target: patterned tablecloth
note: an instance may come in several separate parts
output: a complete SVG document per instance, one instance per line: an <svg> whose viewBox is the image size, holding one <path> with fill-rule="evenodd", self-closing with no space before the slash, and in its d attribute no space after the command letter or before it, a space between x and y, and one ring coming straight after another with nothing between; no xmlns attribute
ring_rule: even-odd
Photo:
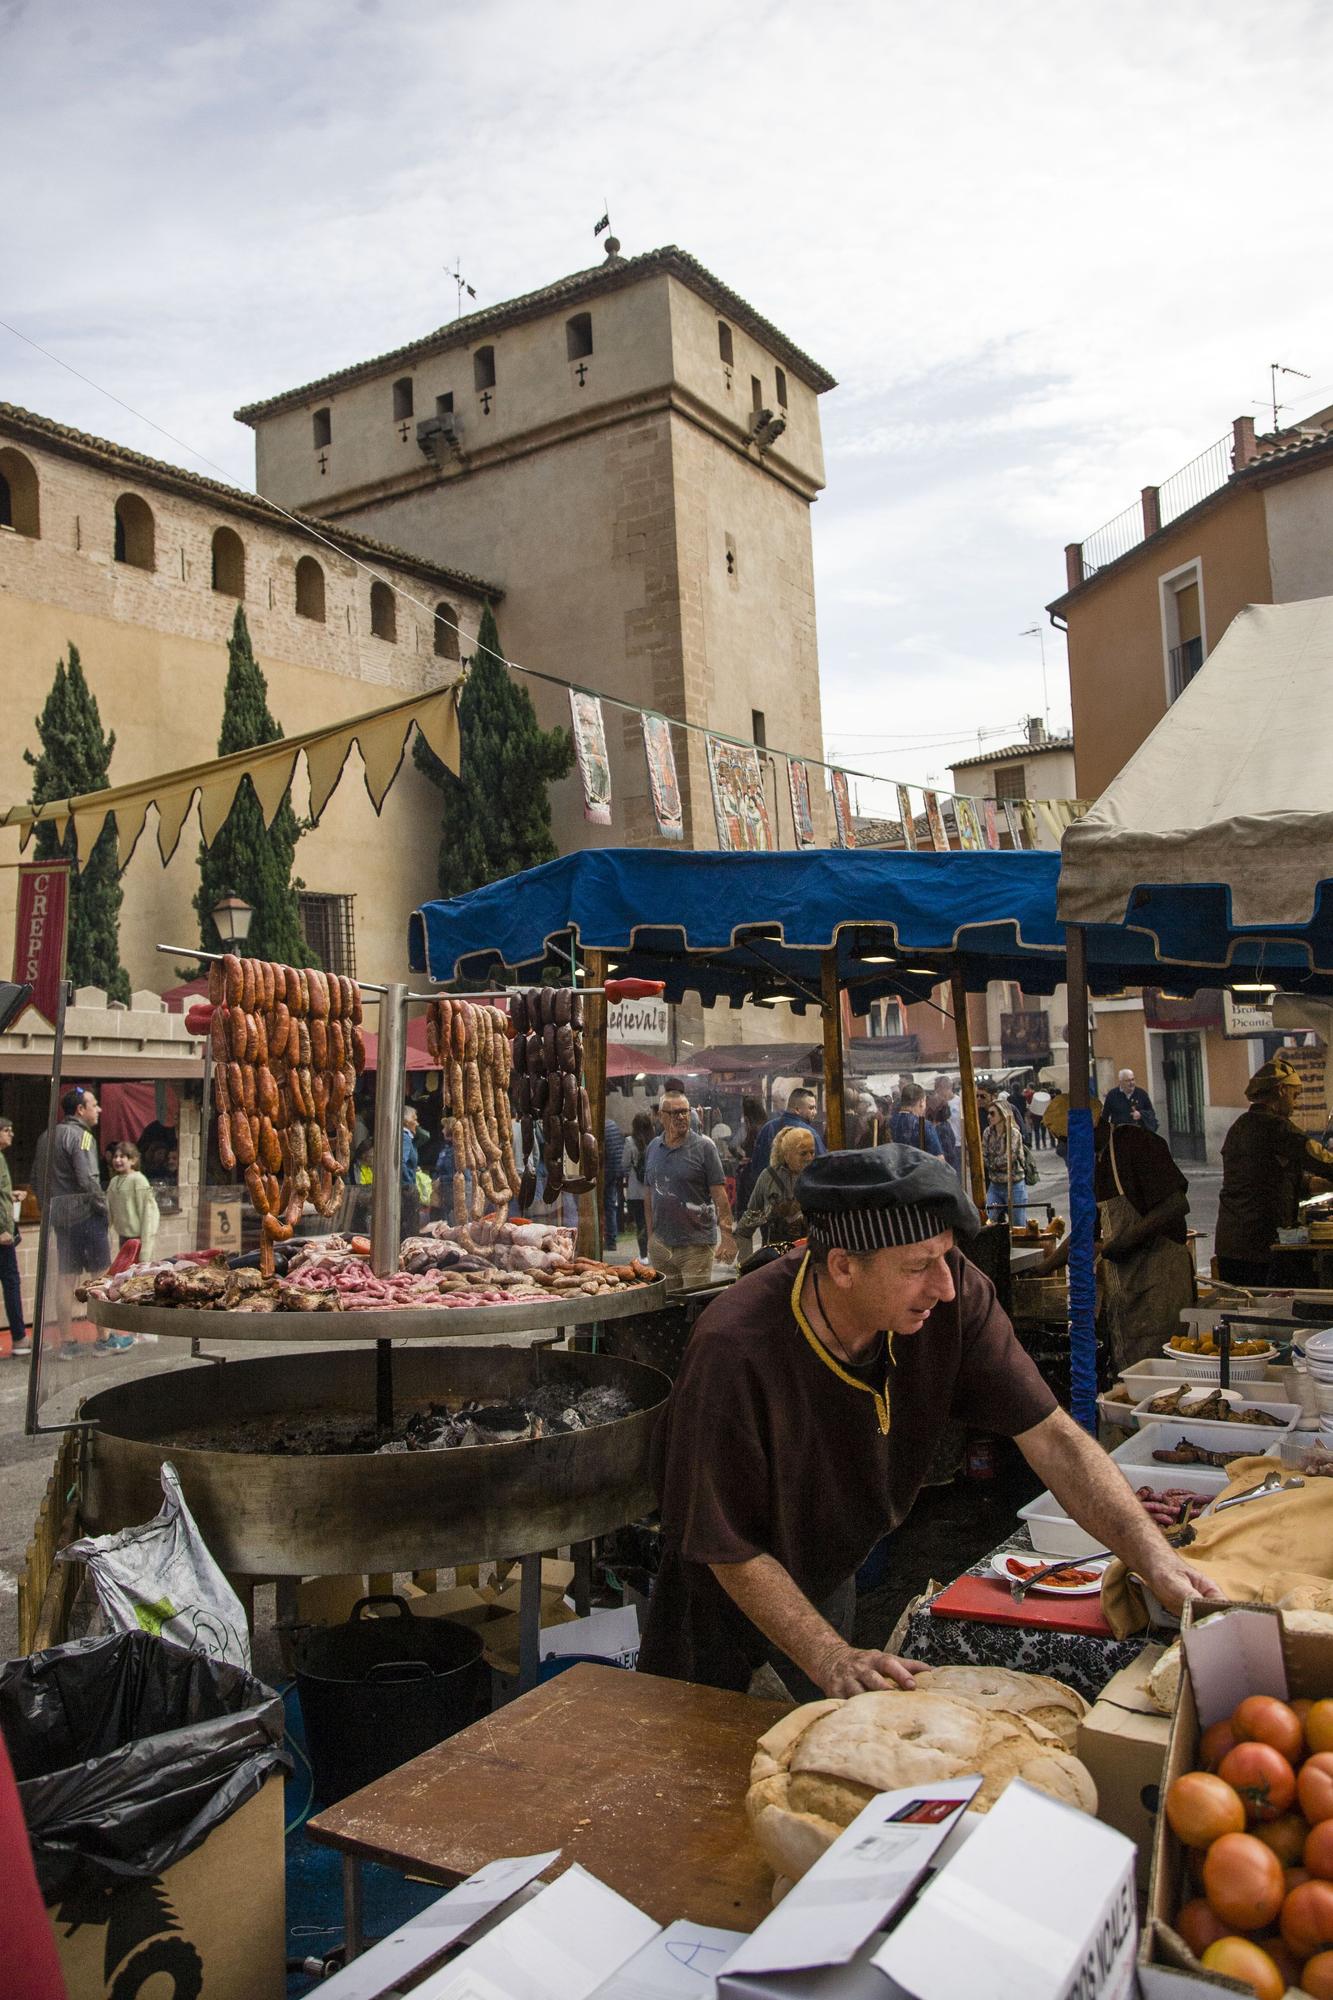
<svg viewBox="0 0 1333 2000"><path fill-rule="evenodd" d="M1065 1683L1092 1703L1113 1674L1136 1659L1148 1638L1144 1633L1122 1640L949 1617L933 1617L929 1608L934 1598L923 1600L910 1616L899 1651L905 1656L931 1665L962 1664L1001 1666L1023 1672L1044 1674ZM1033 1550L1027 1529L1021 1526L992 1552L980 1559L965 1574L981 1577L990 1573L992 1556L1005 1550L1031 1557Z"/></svg>

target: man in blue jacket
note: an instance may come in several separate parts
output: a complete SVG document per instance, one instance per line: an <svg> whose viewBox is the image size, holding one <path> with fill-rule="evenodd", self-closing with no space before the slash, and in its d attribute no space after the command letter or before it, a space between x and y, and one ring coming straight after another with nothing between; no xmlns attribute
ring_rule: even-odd
<svg viewBox="0 0 1333 2000"><path fill-rule="evenodd" d="M813 1123L816 1101L814 1091L798 1085L790 1094L785 1110L781 1114L770 1119L762 1126L757 1137L752 1157L753 1179L756 1180L769 1164L774 1138L779 1130L794 1126L800 1126L811 1131L815 1138L817 1156L825 1154L827 1150L824 1140Z"/></svg>

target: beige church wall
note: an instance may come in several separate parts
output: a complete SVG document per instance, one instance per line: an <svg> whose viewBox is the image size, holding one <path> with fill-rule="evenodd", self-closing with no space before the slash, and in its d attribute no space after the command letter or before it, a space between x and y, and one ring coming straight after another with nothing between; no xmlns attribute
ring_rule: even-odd
<svg viewBox="0 0 1333 2000"><path fill-rule="evenodd" d="M666 276L658 275L638 284L497 332L481 333L476 340L403 365L389 365L374 379L311 394L298 407L258 420L256 450L257 488L284 506L323 512L331 497L410 477L432 477L416 439L416 423L435 414L437 396L451 392L466 455L508 446L545 427L594 418L599 407L667 385L671 378L671 323ZM579 363L567 357L566 324L575 309L591 314L594 347L579 381ZM496 383L486 400L474 386L473 351L485 345L494 349ZM414 410L405 441L393 416L393 384L404 377L412 380ZM323 473L313 438L313 413L326 407L330 412L332 436ZM461 555L451 552L450 563L472 567Z"/></svg>
<svg viewBox="0 0 1333 2000"><path fill-rule="evenodd" d="M504 580L506 596L497 613L503 649L522 664L665 713L680 714L678 587L670 444L665 414L584 436L403 498L356 510L354 525L431 557L445 548L456 565ZM635 844L654 839L639 719L607 708L605 718L613 786L613 824L607 829L586 824L575 776L552 788L553 828L560 851L595 844ZM544 727L569 724L569 700L563 691L525 680Z"/></svg>
<svg viewBox="0 0 1333 2000"><path fill-rule="evenodd" d="M720 417L748 432L752 408L752 377L760 380L763 406L787 417L787 427L766 457L773 467L812 490L824 487L825 481L818 398L788 363L783 365L788 391L785 411L777 398L775 356L733 320L726 319L732 333L733 366L728 370L720 356L718 322L727 317L674 277L670 289L673 358L676 383Z"/></svg>

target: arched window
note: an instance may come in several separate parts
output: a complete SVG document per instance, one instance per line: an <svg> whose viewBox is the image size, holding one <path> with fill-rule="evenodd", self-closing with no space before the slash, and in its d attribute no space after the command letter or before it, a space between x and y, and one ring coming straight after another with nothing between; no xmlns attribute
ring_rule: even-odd
<svg viewBox="0 0 1333 2000"><path fill-rule="evenodd" d="M38 483L35 469L25 455L11 447L0 450L0 527L11 528L17 533L33 538L40 537L40 516Z"/></svg>
<svg viewBox="0 0 1333 2000"><path fill-rule="evenodd" d="M373 635L390 642L396 642L396 608L394 594L389 585L379 580L372 582L370 595L371 627Z"/></svg>
<svg viewBox="0 0 1333 2000"><path fill-rule="evenodd" d="M245 555L244 546L238 534L228 527L220 527L215 531L212 541L212 587L214 591L243 599L245 591Z"/></svg>
<svg viewBox="0 0 1333 2000"><path fill-rule="evenodd" d="M115 504L115 538L114 555L117 562L149 571L155 570L155 525L152 510L140 495L125 492Z"/></svg>
<svg viewBox="0 0 1333 2000"><path fill-rule="evenodd" d="M330 446L332 437L331 412L327 407L314 412L312 418L312 437L314 449L318 450Z"/></svg>
<svg viewBox="0 0 1333 2000"><path fill-rule="evenodd" d="M325 622L325 579L321 564L311 556L304 556L297 561L295 576L295 608L298 615L321 623Z"/></svg>
<svg viewBox="0 0 1333 2000"><path fill-rule="evenodd" d="M434 646L435 655L451 661L459 661L459 637L456 608L447 602L439 602L435 607Z"/></svg>
<svg viewBox="0 0 1333 2000"><path fill-rule="evenodd" d="M571 362L591 355L593 351L592 314L585 312L574 315L566 322L567 356Z"/></svg>
<svg viewBox="0 0 1333 2000"><path fill-rule="evenodd" d="M392 391L393 417L395 421L410 419L414 413L414 393L412 378L402 378L394 383Z"/></svg>
<svg viewBox="0 0 1333 2000"><path fill-rule="evenodd" d="M477 391L483 391L495 387L496 379L495 354L493 346L488 345L479 348L473 353L474 376L474 386Z"/></svg>

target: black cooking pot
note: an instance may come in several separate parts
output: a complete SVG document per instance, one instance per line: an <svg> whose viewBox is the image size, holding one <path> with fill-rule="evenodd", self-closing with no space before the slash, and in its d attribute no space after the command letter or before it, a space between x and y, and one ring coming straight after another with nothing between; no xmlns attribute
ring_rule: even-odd
<svg viewBox="0 0 1333 2000"><path fill-rule="evenodd" d="M354 1792L478 1719L488 1711L490 1686L480 1634L448 1619L415 1619L406 1600L396 1595L363 1597L341 1626L310 1629L297 1643L295 1677L304 1720L316 1798L327 1805ZM395 1617L366 1619L362 1614L375 1605L393 1605Z"/></svg>

